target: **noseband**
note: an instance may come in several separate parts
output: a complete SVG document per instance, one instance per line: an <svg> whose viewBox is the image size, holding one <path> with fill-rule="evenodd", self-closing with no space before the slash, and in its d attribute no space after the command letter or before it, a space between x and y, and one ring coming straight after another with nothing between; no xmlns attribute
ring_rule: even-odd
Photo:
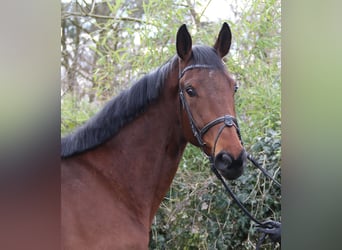
<svg viewBox="0 0 342 250"><path fill-rule="evenodd" d="M203 136L215 125L223 123L219 130L219 131L215 139L214 146L212 150L212 156L207 155L211 158L213 158L215 154L215 150L217 142L219 138L225 127L230 127L234 126L237 132L239 138L242 144L240 132L237 120L236 118L230 115L225 115L217 118L209 122L201 129L199 129L193 117L189 106L184 95L183 89L179 85L179 95L182 105L186 112L191 126L192 132L194 136L197 140L199 145L205 153L203 149L206 144L203 140ZM186 67L180 72L179 77L179 81L187 71L197 68L214 69L214 67L210 65L195 64Z"/></svg>

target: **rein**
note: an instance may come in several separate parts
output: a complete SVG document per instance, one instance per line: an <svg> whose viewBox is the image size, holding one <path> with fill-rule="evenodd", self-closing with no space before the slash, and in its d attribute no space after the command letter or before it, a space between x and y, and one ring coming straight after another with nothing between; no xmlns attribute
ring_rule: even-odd
<svg viewBox="0 0 342 250"><path fill-rule="evenodd" d="M221 182L228 193L236 203L239 207L250 219L256 223L258 228L257 231L261 232L262 234L256 246L256 250L259 250L261 245L265 240L268 235L275 245L276 241L277 242L281 243L281 223L277 221L268 220L261 222L253 216L236 196L232 191L225 181L221 175L215 167L213 157L209 157L210 165L211 169L216 176ZM246 157L258 168L262 171L262 173L273 181L277 186L281 188L280 183L275 180L266 170L262 168L250 154Z"/></svg>
<svg viewBox="0 0 342 250"><path fill-rule="evenodd" d="M277 221L269 220L262 222L255 218L246 208L236 196L232 191L223 178L215 166L215 162L214 158L216 145L219 138L221 134L225 127L230 127L234 126L237 132L239 138L242 144L243 144L241 137L239 126L236 118L230 115L226 115L219 117L208 123L201 129L198 128L193 117L189 106L185 98L183 90L179 85L179 95L181 103L187 114L189 119L190 124L193 134L197 140L199 145L204 153L206 154L209 160L211 169L216 176L221 182L228 193L237 204L240 208L251 220L257 224L257 231L261 232L262 234L256 246L256 250L259 250L261 245L265 240L267 236L275 243L277 242L281 243L281 223ZM211 155L208 155L204 150L205 143L202 139L205 133L209 131L212 127L223 122L216 137ZM252 156L249 153L246 158L251 161L264 175L271 179L274 184L281 188L281 184L272 177L266 170L262 168ZM187 71L198 68L214 69L212 65L195 64L185 67L179 74L179 81ZM237 88L235 86L235 91Z"/></svg>

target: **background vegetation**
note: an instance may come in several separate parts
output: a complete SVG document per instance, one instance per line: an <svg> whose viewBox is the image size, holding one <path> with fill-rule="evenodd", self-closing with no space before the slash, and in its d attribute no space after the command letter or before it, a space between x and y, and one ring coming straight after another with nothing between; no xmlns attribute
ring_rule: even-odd
<svg viewBox="0 0 342 250"><path fill-rule="evenodd" d="M103 106L105 102L127 87L144 74L161 65L175 54L175 35L180 25L186 22L195 43L212 45L224 20L230 24L233 34L233 42L230 54L225 60L229 70L233 73L240 86L236 96L236 108L245 146L248 152L252 153L262 165L279 180L281 175L280 85L280 0L252 0L230 1L226 17L217 18L209 16L206 10L219 0L200 0L196 1L164 0L134 1L129 0L87 1L62 1L61 40L61 86L62 134L67 133L84 122ZM153 222L150 249L254 249L258 237L253 224L228 197L220 184L210 172L207 160L197 148L188 145L178 171L172 185ZM249 164L244 175L229 184L246 206L257 218L281 220L280 207L281 192ZM263 249L271 249L271 244L265 244Z"/></svg>

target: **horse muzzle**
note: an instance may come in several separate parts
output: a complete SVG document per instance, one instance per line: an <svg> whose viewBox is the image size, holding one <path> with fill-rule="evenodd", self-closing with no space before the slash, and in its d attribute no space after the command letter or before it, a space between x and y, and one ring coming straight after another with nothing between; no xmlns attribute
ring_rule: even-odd
<svg viewBox="0 0 342 250"><path fill-rule="evenodd" d="M216 169L218 169L222 176L228 180L233 180L237 178L243 174L244 168L246 164L247 154L244 148L236 159L227 152L223 150L216 155L214 159L214 165Z"/></svg>

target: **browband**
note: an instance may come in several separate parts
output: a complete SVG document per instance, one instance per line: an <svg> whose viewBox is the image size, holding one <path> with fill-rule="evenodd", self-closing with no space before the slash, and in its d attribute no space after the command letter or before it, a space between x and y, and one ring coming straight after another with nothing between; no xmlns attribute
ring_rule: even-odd
<svg viewBox="0 0 342 250"><path fill-rule="evenodd" d="M186 67L185 67L179 75L179 79L180 79L184 76L185 72L186 72L193 69L198 68L205 68L214 69L214 66L210 65L202 64L192 64L194 65L190 65Z"/></svg>

